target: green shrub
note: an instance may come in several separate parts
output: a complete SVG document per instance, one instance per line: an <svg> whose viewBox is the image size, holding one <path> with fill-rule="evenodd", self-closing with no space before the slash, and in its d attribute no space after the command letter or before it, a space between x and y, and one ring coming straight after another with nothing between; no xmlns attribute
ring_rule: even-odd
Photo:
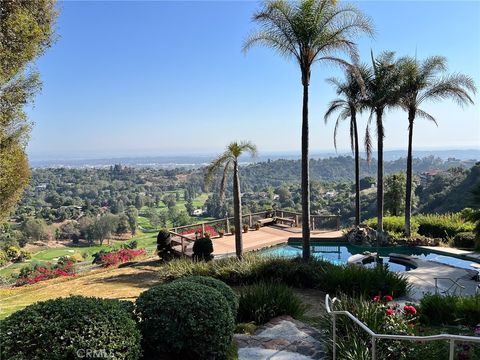
<svg viewBox="0 0 480 360"><path fill-rule="evenodd" d="M212 241L209 237L205 237L203 238L198 239L194 242L193 249L193 256L194 260L203 260L208 261L212 259L213 259L213 245Z"/></svg>
<svg viewBox="0 0 480 360"><path fill-rule="evenodd" d="M234 326L234 320L227 302L219 291L204 285L187 281L180 281L154 287L142 293L136 301L136 307L140 322L140 328L143 334L144 350L149 354L159 358L166 355L181 359L224 359L232 341Z"/></svg>
<svg viewBox="0 0 480 360"><path fill-rule="evenodd" d="M2 266L8 263L9 261L9 259L5 251L1 250L0 251L0 266Z"/></svg>
<svg viewBox="0 0 480 360"><path fill-rule="evenodd" d="M63 298L36 303L14 313L0 322L0 357L7 359L29 360L58 359L77 359L82 352L88 349L107 352L105 354L97 354L96 358L107 357L117 359L139 359L141 355L140 333L132 316L119 301L107 299L89 298L78 296Z"/></svg>
<svg viewBox="0 0 480 360"><path fill-rule="evenodd" d="M403 234L405 227L405 220L403 216L385 216L383 219L383 223L384 231L391 233L399 233ZM413 217L411 223L411 228L412 234L416 234L419 228L419 223ZM365 224L377 230L377 218L372 218L365 221Z"/></svg>
<svg viewBox="0 0 480 360"><path fill-rule="evenodd" d="M20 255L20 250L18 247L14 246L10 246L5 251L7 256L11 261L15 261Z"/></svg>
<svg viewBox="0 0 480 360"><path fill-rule="evenodd" d="M475 244L476 238L475 234L472 232L462 232L457 234L456 234L453 239L452 244L454 247L463 248L467 248L471 249L475 248Z"/></svg>
<svg viewBox="0 0 480 360"><path fill-rule="evenodd" d="M433 238L441 238L446 239L462 232L471 232L474 228L474 224L465 220L460 213L453 213L451 214L447 214L441 215L437 214L419 215L414 217L419 224L418 234Z"/></svg>
<svg viewBox="0 0 480 360"><path fill-rule="evenodd" d="M176 282L183 281L192 282L204 285L215 289L221 293L224 297L228 303L231 310L232 316L235 319L237 315L238 305L238 298L234 291L227 285L223 282L217 279L211 277L203 276L189 276L176 280Z"/></svg>
<svg viewBox="0 0 480 360"><path fill-rule="evenodd" d="M419 315L420 322L427 325L456 325L461 324L463 325L474 326L480 322L480 294L473 296L445 296L426 294L420 302Z"/></svg>
<svg viewBox="0 0 480 360"><path fill-rule="evenodd" d="M285 315L289 315L295 318L302 316L305 312L305 308L300 300L290 288L283 284L277 283L261 283L246 287L241 290L237 320L240 322L254 322L258 325L264 324L276 316Z"/></svg>
<svg viewBox="0 0 480 360"><path fill-rule="evenodd" d="M339 266L333 267L327 272L323 278L323 285L320 289L331 294L345 293L344 294L360 296L361 295L370 297L380 293L381 295L389 294L395 297L403 296L408 293L410 286L407 279L403 275L399 273L389 271L387 265L379 266L372 268L366 268L353 265L347 266Z"/></svg>
<svg viewBox="0 0 480 360"><path fill-rule="evenodd" d="M20 261L23 261L31 259L31 254L28 250L24 249L22 249L21 248L19 257Z"/></svg>
<svg viewBox="0 0 480 360"><path fill-rule="evenodd" d="M289 286L304 288L317 288L331 294L340 293L372 296L379 293L386 294L392 294L397 297L407 294L409 287L408 282L402 274L391 272L382 266L375 269L363 268L355 266L338 266L312 257L307 263L300 258L267 257L250 254L246 254L241 261L236 258L227 258L212 262L193 262L188 259L178 259L163 265L159 270L161 280L170 281L179 278L192 275L209 276L219 279L230 285L239 285L252 284L258 282L280 282Z"/></svg>

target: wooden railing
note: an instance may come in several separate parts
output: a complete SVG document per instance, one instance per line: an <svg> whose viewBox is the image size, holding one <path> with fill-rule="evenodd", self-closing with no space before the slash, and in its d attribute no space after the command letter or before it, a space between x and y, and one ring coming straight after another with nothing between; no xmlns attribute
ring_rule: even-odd
<svg viewBox="0 0 480 360"><path fill-rule="evenodd" d="M212 238L220 237L218 231L223 230L225 234L231 234L230 228L234 221L234 217L226 217L226 218L209 221L201 223L175 227L169 229L172 239L173 245L181 245L181 254L185 255L188 245L196 240L197 236L209 232ZM301 226L303 218L301 213L284 210L274 210L270 211L265 211L242 215L242 224L247 225L251 228L261 219L270 218L288 219L297 227ZM310 226L311 230L339 230L340 226L340 215L310 215ZM242 229L237 230L242 231Z"/></svg>

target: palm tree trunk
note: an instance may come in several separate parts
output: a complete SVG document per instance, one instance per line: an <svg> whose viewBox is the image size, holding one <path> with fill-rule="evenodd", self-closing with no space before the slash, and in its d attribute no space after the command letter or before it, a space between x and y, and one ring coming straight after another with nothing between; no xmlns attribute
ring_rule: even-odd
<svg viewBox="0 0 480 360"><path fill-rule="evenodd" d="M355 110L351 109L351 119L353 126L354 130L355 164L355 191L356 195L355 202L355 225L358 226L360 225L360 164L358 136L358 133L356 119L356 114Z"/></svg>
<svg viewBox="0 0 480 360"><path fill-rule="evenodd" d="M412 188L412 168L413 136L413 128L414 124L415 112L410 110L408 115L409 125L408 153L407 158L406 186L405 211L405 234L407 237L411 237L411 210Z"/></svg>
<svg viewBox="0 0 480 360"><path fill-rule="evenodd" d="M237 258L241 260L243 252L242 227L242 219L241 200L240 185L238 167L238 159L234 160L233 183L233 199L234 215L235 237L235 246Z"/></svg>
<svg viewBox="0 0 480 360"><path fill-rule="evenodd" d="M307 261L310 257L310 190L309 167L309 132L308 111L309 79L310 75L309 70L302 71L303 95L302 128L302 139L301 143L302 151L302 169L301 173L302 197L302 229L303 247L302 251L303 259Z"/></svg>
<svg viewBox="0 0 480 360"><path fill-rule="evenodd" d="M377 132L377 151L378 155L377 174L377 245L379 245L383 237L383 224L384 202L384 174L383 151L383 142L384 138L383 123L382 116L383 118L383 110L376 110Z"/></svg>

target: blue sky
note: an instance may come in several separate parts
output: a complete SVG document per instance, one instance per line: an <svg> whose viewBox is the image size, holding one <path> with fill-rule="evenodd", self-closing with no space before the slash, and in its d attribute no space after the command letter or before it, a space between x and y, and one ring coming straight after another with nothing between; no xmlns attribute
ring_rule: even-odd
<svg viewBox="0 0 480 360"><path fill-rule="evenodd" d="M282 151L299 151L302 95L298 66L294 62L279 57L268 49L255 48L246 55L241 52L242 42L254 26L250 18L260 3L247 1L189 2L112 2L69 1L61 4L58 25L59 40L37 63L44 85L29 113L35 124L28 149L31 158L102 157L205 153L220 152L227 142L238 139L248 139L257 144L261 152ZM480 85L480 3L476 1L461 2L457 1L357 1L356 5L372 18L376 29L375 39L361 38L357 40L363 61L368 61L370 51L394 50L399 55L414 55L416 50L418 58L439 54L448 57L450 71L468 74ZM480 146L480 99L477 94L475 105L463 109L451 102L431 104L424 107L437 117L439 127L421 120L416 124L414 138L415 148L471 148ZM317 65L313 70L310 93L311 150L333 150L333 124L324 125L323 118L327 103L336 96L324 79L341 75L340 69L330 65ZM403 112L391 112L386 115L386 149L407 148L407 119ZM348 129L345 123L338 135L339 149L349 148ZM364 129L366 119L362 117L360 129Z"/></svg>

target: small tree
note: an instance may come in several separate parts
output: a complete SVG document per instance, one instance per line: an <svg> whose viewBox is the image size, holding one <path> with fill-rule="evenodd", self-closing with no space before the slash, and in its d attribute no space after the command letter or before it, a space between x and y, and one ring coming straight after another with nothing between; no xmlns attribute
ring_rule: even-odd
<svg viewBox="0 0 480 360"><path fill-rule="evenodd" d="M105 239L111 236L112 232L116 230L118 222L118 217L112 214L108 214L99 217L93 222L92 227L92 235L94 240L98 240L100 245L102 245Z"/></svg>
<svg viewBox="0 0 480 360"><path fill-rule="evenodd" d="M30 218L25 221L22 226L22 232L25 238L29 240L38 241L46 238L48 233L47 232L47 225L43 219L34 219Z"/></svg>
<svg viewBox="0 0 480 360"><path fill-rule="evenodd" d="M135 207L129 207L125 212L126 217L127 215L128 220L129 228L133 236L134 234L135 236L137 225L138 212L137 209Z"/></svg>
<svg viewBox="0 0 480 360"><path fill-rule="evenodd" d="M387 212L394 216L398 216L403 214L403 210L405 201L405 195L406 179L405 174L400 172L401 173L396 173L386 176L385 181L384 208Z"/></svg>

